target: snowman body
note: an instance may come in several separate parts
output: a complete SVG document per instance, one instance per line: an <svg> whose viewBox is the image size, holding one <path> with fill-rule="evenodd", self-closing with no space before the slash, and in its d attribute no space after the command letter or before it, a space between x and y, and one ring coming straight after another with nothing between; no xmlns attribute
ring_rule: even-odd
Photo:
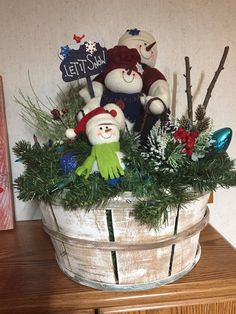
<svg viewBox="0 0 236 314"><path fill-rule="evenodd" d="M119 179L124 173L125 166L122 160L124 155L120 151L120 145L119 141L120 135L120 130L125 123L120 120L125 120L122 111L118 117L119 108L113 104L105 108L99 106L88 113L79 121L74 129L70 129L67 131L72 131L76 134L83 132L85 132L92 146L90 154L82 164L74 172L79 176L89 177L91 173L98 173L107 181L117 179Z"/></svg>
<svg viewBox="0 0 236 314"><path fill-rule="evenodd" d="M108 59L107 66L104 72L96 78L102 82L100 92L100 94L96 88L96 97L89 100L86 96L85 90L82 90L80 94L84 99L89 101L83 109L85 113L89 112L92 108L99 106L105 107L109 104L117 104L122 110L126 120L126 125L129 130L138 122L143 119L144 111L145 96L142 92L143 84L142 75L143 71L140 57L136 49L130 49L125 46L116 46L108 50ZM82 117L81 111L78 116L79 121ZM94 82L95 86L100 83Z"/></svg>
<svg viewBox="0 0 236 314"><path fill-rule="evenodd" d="M136 29L132 29L126 31L120 38L118 42L119 45L124 45L131 49L132 48L137 50L141 58L141 62L144 70L143 75L143 92L147 95L146 99L146 103L150 102L149 103L149 111L155 115L159 115L166 111L170 104L170 93L168 84L165 77L155 66L157 58L157 45L154 37L150 33Z"/></svg>
<svg viewBox="0 0 236 314"><path fill-rule="evenodd" d="M109 103L114 103L118 105L122 110L124 114L126 122L126 125L129 130L133 129L133 126L141 120L143 116L144 112L143 101L144 97L141 91L143 86L142 79L140 75L137 72L123 68L118 68L109 72L106 76L104 82L105 88L101 97L100 104L101 106L105 106Z"/></svg>
<svg viewBox="0 0 236 314"><path fill-rule="evenodd" d="M93 127L87 134L89 140L92 145L97 145L106 144L119 141L119 129L116 125L108 124L104 123L106 124L101 124ZM120 151L116 151L115 153L123 170L125 169L125 165L123 161L124 154ZM97 161L95 160L92 167L91 172L92 173L99 173L99 169Z"/></svg>

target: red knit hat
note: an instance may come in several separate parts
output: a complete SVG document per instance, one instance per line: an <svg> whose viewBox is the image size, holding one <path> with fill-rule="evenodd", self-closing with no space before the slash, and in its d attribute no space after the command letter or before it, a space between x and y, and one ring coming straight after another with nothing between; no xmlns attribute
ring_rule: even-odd
<svg viewBox="0 0 236 314"><path fill-rule="evenodd" d="M116 110L113 109L109 111L106 110L102 107L98 107L91 111L87 114L79 121L74 129L67 129L66 132L66 136L71 139L73 139L77 134L85 132L88 133L91 128L92 127L96 125L103 124L115 124L119 126L119 122L114 119L115 118L117 114Z"/></svg>
<svg viewBox="0 0 236 314"><path fill-rule="evenodd" d="M111 120L112 118L112 122L114 122L113 117L115 117L117 114L118 113L114 110L109 111L111 112L106 111L103 107L98 107L96 108L84 116L78 123L74 129L74 130L76 134L87 131L86 130L86 126L90 119L94 118L93 120L96 120L99 118L99 121L102 118L106 120ZM95 117L99 115L99 117L98 117L95 119ZM103 115L104 116L100 116L102 113Z"/></svg>
<svg viewBox="0 0 236 314"><path fill-rule="evenodd" d="M106 67L104 72L105 75L111 71L118 68L122 68L132 70L136 72L141 76L142 75L142 71L140 71L141 67L141 58L137 50L133 48L129 49L128 47L120 45L118 45L108 50L108 58L107 67Z"/></svg>

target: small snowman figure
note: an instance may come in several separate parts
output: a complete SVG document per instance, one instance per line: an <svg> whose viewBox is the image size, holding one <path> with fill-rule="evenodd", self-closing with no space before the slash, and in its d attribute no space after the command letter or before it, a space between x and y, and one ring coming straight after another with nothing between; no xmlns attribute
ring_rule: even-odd
<svg viewBox="0 0 236 314"><path fill-rule="evenodd" d="M123 155L120 151L120 145L119 141L121 124L120 121L120 115L118 120L116 119L117 113L113 104L113 109L109 111L102 107L98 107L94 109L87 114L79 121L74 129L68 129L66 133L67 137L71 138L80 133L85 132L92 146L91 154L87 158L82 165L77 168L74 172L79 176L83 176L87 179L91 173L99 172L102 177L110 183L114 183L114 180L124 175L125 166L122 160Z"/></svg>

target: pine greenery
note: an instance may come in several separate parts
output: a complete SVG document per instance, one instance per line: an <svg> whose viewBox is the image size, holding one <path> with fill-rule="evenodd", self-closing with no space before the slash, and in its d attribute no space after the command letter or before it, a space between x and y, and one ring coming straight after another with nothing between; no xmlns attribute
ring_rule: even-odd
<svg viewBox="0 0 236 314"><path fill-rule="evenodd" d="M79 110L83 107L84 103L83 99L79 96L79 92L82 87L78 84L74 85L70 85L66 91L59 89L59 92L57 96L58 100L56 104L51 98L48 98L47 105L40 100L34 91L33 86L32 89L34 97L32 98L25 96L21 90L19 92L19 97L15 97L15 101L22 107L21 116L23 120L28 125L33 129L37 131L41 136L54 140L58 140L65 139L65 130L69 128L75 124L75 117ZM51 111L56 107L60 114L60 119L54 120Z"/></svg>
<svg viewBox="0 0 236 314"><path fill-rule="evenodd" d="M37 130L44 133L48 139L44 144L40 144L36 141L32 144L23 140L15 144L13 150L18 160L24 164L25 168L24 173L15 180L15 187L18 194L18 198L24 201L33 200L49 203L59 203L68 210L73 210L79 207L88 208L95 207L113 197L126 191L131 191L133 195L137 197L137 201L133 215L141 224L146 224L151 228L157 228L168 220L168 214L172 207L182 206L188 202L194 200L199 194L216 190L219 186L228 188L236 185L236 172L233 162L225 151L216 151L211 144L211 138L212 134L210 130L201 132L195 142L195 151L191 158L183 153L184 145L172 137L177 128L170 125L163 128L157 127L149 137L149 141L145 147L140 147L139 135L134 133L121 132L120 142L122 151L125 156L124 161L126 165L125 174L117 184L109 184L98 174L91 174L88 179L70 173L63 175L59 166L60 157L69 151L75 154L78 165L82 164L90 153L92 147L84 135L71 142L66 141L64 136L65 128L64 124L72 128L75 124L75 115L84 103L78 94L80 86L71 86L67 93L61 94L57 105L51 101L51 107L47 108L35 97L34 101L20 93L21 100L17 99L23 110L22 115L26 122ZM54 120L50 110L58 109L62 120ZM200 107L196 115L199 120L206 118ZM65 114L60 114L64 108L68 109ZM188 123L182 117L182 123Z"/></svg>

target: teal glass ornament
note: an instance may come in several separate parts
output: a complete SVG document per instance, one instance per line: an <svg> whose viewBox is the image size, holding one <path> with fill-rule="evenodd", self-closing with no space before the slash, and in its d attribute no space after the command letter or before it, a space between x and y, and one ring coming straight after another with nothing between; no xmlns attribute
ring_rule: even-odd
<svg viewBox="0 0 236 314"><path fill-rule="evenodd" d="M215 141L213 144L214 148L218 151L222 151L222 150L226 151L230 144L232 137L232 129L227 127L218 130L213 133L212 140L216 140Z"/></svg>

